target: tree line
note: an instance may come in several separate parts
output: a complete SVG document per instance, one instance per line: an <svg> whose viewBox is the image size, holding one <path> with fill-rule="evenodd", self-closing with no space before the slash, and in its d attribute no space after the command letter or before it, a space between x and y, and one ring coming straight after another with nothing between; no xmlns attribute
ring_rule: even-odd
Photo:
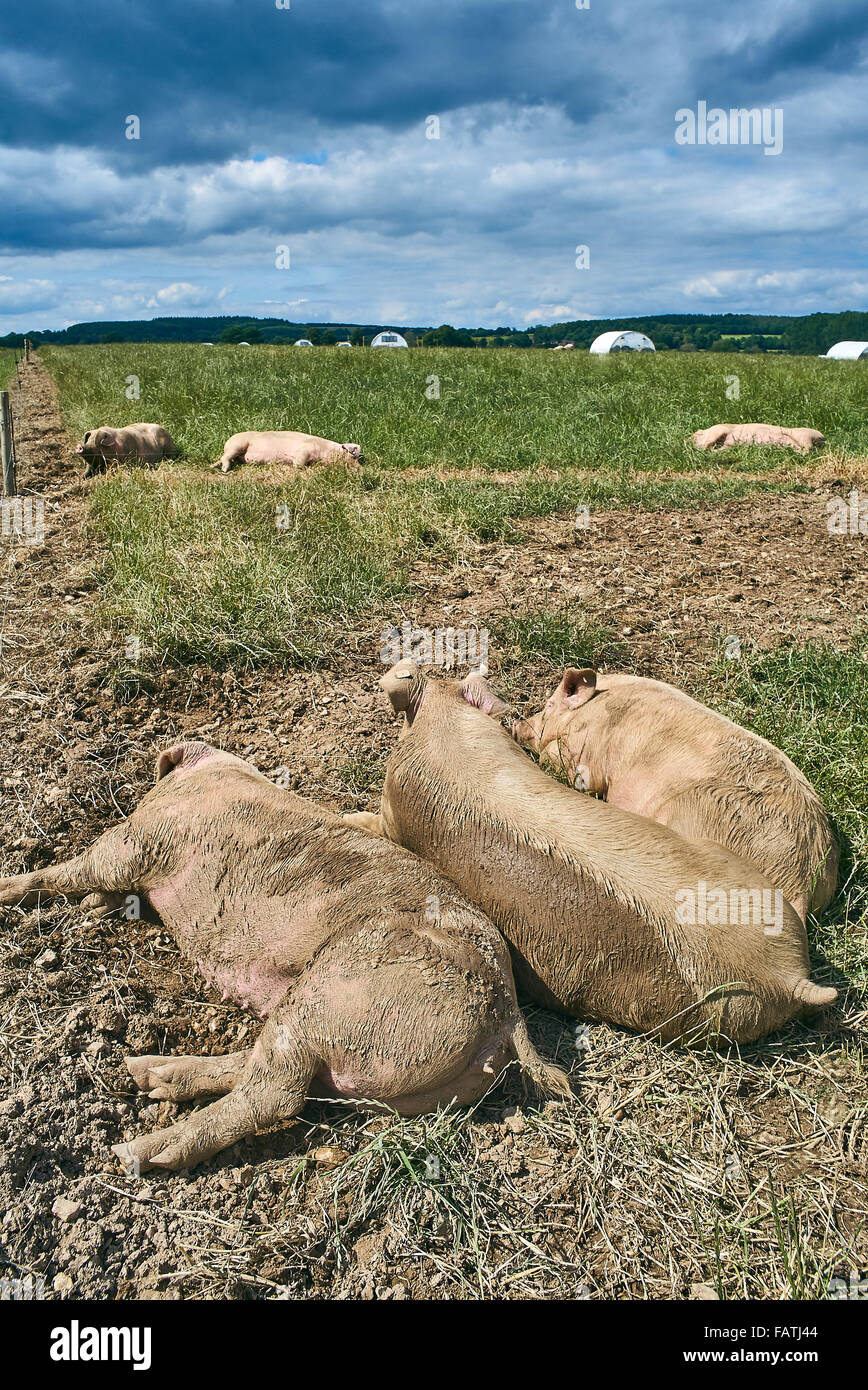
<svg viewBox="0 0 868 1390"><path fill-rule="evenodd" d="M868 342L868 313L850 311L838 313L817 313L802 317L738 314L649 316L603 320L580 320L517 330L511 326L459 328L446 324L436 327L400 327L410 345L485 348L551 348L570 342L577 349L587 349L596 336L613 328L632 329L647 334L659 350L805 354L824 354L832 344L845 338ZM203 342L289 344L305 337L316 346L328 346L347 339L354 345L369 343L376 333L396 325L306 324L281 319L232 316L208 317L167 316L145 321L113 321L76 324L64 330L46 330L0 336L0 347L21 348L27 336L33 343L72 344Z"/></svg>

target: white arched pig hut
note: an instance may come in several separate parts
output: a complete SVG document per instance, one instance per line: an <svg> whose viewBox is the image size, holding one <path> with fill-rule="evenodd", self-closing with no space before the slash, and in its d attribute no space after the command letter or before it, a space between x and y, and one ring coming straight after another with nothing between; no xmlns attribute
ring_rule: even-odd
<svg viewBox="0 0 868 1390"><path fill-rule="evenodd" d="M868 342L843 340L831 346L825 355L826 358L855 360L860 359L868 359Z"/></svg>
<svg viewBox="0 0 868 1390"><path fill-rule="evenodd" d="M606 354L614 352L627 351L654 352L655 348L654 344L648 336L639 332L627 330L617 330L606 332L598 336L591 345L589 351L595 354Z"/></svg>
<svg viewBox="0 0 868 1390"><path fill-rule="evenodd" d="M393 331L384 331L377 334L373 339L370 346L376 348L382 347L391 348L408 348L409 345L404 337L398 333Z"/></svg>

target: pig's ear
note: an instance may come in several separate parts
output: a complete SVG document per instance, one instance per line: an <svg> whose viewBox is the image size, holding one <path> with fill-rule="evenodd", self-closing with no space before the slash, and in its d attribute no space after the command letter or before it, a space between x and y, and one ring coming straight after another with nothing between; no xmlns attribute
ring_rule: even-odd
<svg viewBox="0 0 868 1390"><path fill-rule="evenodd" d="M561 696L567 705L572 708L576 708L582 705L592 698L596 692L597 672L591 668L579 668L567 667L557 694Z"/></svg>
<svg viewBox="0 0 868 1390"><path fill-rule="evenodd" d="M380 680L380 686L387 694L395 713L403 713L407 712L417 684L419 672L415 663L409 660L396 663Z"/></svg>
<svg viewBox="0 0 868 1390"><path fill-rule="evenodd" d="M486 678L487 668L471 671L461 684L462 697L469 704L495 719L499 719L510 711L510 707L490 685Z"/></svg>
<svg viewBox="0 0 868 1390"><path fill-rule="evenodd" d="M184 745L179 745L161 752L158 756L155 766L155 783L158 782L183 761L184 755Z"/></svg>

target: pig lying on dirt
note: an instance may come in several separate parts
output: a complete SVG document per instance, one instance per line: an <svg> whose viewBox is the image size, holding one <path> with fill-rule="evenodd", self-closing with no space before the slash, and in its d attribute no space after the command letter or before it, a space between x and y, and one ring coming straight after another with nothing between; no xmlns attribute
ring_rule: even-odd
<svg viewBox="0 0 868 1390"><path fill-rule="evenodd" d="M804 921L808 911L819 912L830 900L836 888L839 853L824 807L806 778L784 754L764 739L744 729L664 682L623 674L603 674L571 667L541 712L514 724L513 734L522 745L539 753L542 760L562 768L581 790L604 795L610 805L650 818L692 841L712 840L754 865L782 892Z"/></svg>
<svg viewBox="0 0 868 1390"><path fill-rule="evenodd" d="M801 427L789 428L759 423L743 423L739 424L720 424L695 432L691 437L691 442L700 449L719 449L741 444L752 445L767 445L791 448L801 452L825 446L826 441L822 433L814 429Z"/></svg>
<svg viewBox="0 0 868 1390"><path fill-rule="evenodd" d="M362 461L360 445L352 443L338 443L315 436L294 431L261 431L235 434L226 441L222 456L211 467L227 472L235 465L244 463L251 464L278 463L301 468L317 463L330 463L347 460Z"/></svg>
<svg viewBox="0 0 868 1390"><path fill-rule="evenodd" d="M75 451L86 460L87 467L83 476L87 478L104 471L109 460L130 461L153 465L164 459L177 457L179 452L169 432L162 426L152 423L136 423L121 429L103 427L87 432Z"/></svg>
<svg viewBox="0 0 868 1390"><path fill-rule="evenodd" d="M340 818L274 785L242 759L193 741L160 754L156 784L129 819L105 833L92 847L71 861L0 881L0 904L7 906L42 895L85 896L85 905L104 913L119 907L128 893L142 893L207 980L268 1018L254 1048L219 1057L133 1057L126 1062L137 1085L155 1098L179 1101L217 1095L218 1099L172 1126L114 1148L130 1171L192 1166L248 1135L286 1125L301 1108L312 1082L326 1095L382 1101L403 1114L419 1114L454 1099L468 1104L482 1095L513 1056L544 1092L570 1095L564 1072L541 1061L530 1043L516 1000L508 949L494 926L445 879L412 856L346 827Z"/></svg>
<svg viewBox="0 0 868 1390"><path fill-rule="evenodd" d="M496 720L507 709L480 675L460 680L426 680L412 662L401 662L380 680L396 711L406 715L402 735L387 765L380 815L362 813L345 819L406 846L438 867L494 921L512 945L516 981L536 1002L580 1016L657 1034L662 1040L704 1036L746 1043L775 1030L808 1007L830 1003L838 992L811 982L806 928L780 892L751 866L715 844L692 844L664 827L558 784L530 760Z"/></svg>

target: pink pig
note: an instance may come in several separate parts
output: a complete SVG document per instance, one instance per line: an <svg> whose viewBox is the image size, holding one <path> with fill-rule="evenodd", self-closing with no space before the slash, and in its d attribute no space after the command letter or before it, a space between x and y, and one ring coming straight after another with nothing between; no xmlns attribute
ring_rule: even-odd
<svg viewBox="0 0 868 1390"><path fill-rule="evenodd" d="M664 824L690 841L714 841L756 867L783 892L803 921L808 910L818 912L830 901L836 887L839 852L825 809L816 793L799 769L771 743L711 710L670 685L657 680L570 667L541 712L514 724L513 735L522 745L539 753L542 761L561 768L579 790L600 794L612 805Z"/></svg>
<svg viewBox="0 0 868 1390"><path fill-rule="evenodd" d="M802 452L807 452L814 448L824 447L826 441L821 432L811 428L789 428L760 423L742 423L738 424L720 424L695 432L691 437L691 442L699 449L713 449L726 448L741 444L786 447Z"/></svg>
<svg viewBox="0 0 868 1390"><path fill-rule="evenodd" d="M134 461L148 465L152 465L164 459L177 457L179 452L169 432L162 426L152 423L136 423L123 428L101 427L87 432L75 451L86 460L87 467L83 476L87 478L104 471L109 460Z"/></svg>
<svg viewBox="0 0 868 1390"><path fill-rule="evenodd" d="M362 461L362 451L357 443L339 443L301 432L276 430L238 433L226 440L222 456L211 466L227 472L237 464L261 464L270 463L287 464L300 468L316 463L326 463L340 461Z"/></svg>

